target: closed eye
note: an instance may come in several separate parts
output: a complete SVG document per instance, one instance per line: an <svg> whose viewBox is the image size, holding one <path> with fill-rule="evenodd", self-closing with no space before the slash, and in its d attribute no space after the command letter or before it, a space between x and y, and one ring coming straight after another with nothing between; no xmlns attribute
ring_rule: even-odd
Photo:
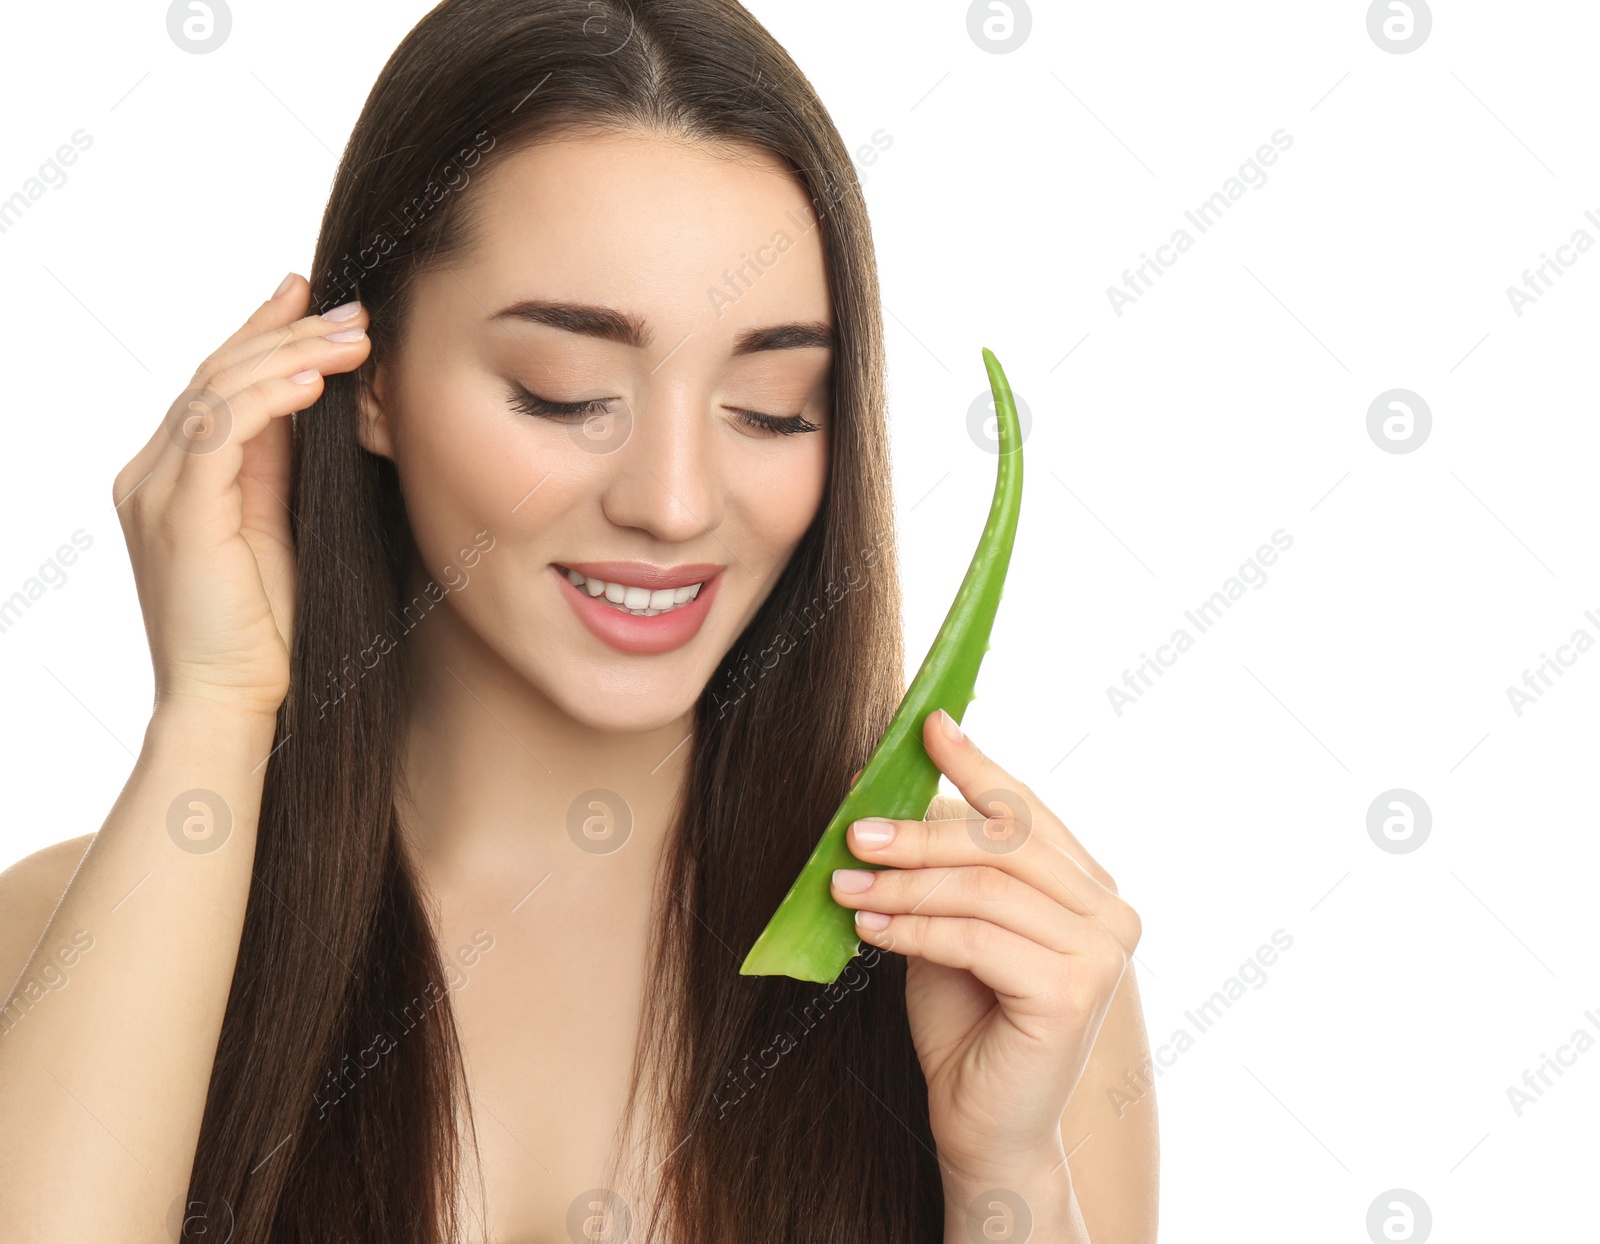
<svg viewBox="0 0 1600 1244"><path fill-rule="evenodd" d="M587 418L605 414L613 399L592 399L575 402L555 402L533 393L519 384L512 384L509 403L522 413L533 417L553 420ZM734 412L746 425L765 432L786 435L816 431L821 426L801 416L773 416L730 406L725 408Z"/></svg>

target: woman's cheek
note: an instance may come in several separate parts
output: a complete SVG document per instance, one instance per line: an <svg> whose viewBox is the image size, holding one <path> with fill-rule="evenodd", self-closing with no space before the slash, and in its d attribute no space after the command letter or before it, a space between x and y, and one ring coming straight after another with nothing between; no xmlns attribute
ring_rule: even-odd
<svg viewBox="0 0 1600 1244"><path fill-rule="evenodd" d="M763 542L779 550L784 561L806 531L817 513L823 495L828 462L826 432L796 434L807 442L805 446L784 447L792 452L767 454L759 469L744 469L734 476L740 481L741 511L746 514L751 528Z"/></svg>
<svg viewBox="0 0 1600 1244"><path fill-rule="evenodd" d="M417 392L412 406L417 422L412 465L421 481L426 481L429 498L446 495L492 530L501 531L523 511L519 505L544 475L538 451L542 441L496 389L479 374L454 380L448 370L439 370Z"/></svg>

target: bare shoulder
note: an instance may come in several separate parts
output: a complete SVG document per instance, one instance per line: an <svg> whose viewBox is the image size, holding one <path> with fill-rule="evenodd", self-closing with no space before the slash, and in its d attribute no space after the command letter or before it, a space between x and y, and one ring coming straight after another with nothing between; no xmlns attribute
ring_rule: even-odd
<svg viewBox="0 0 1600 1244"><path fill-rule="evenodd" d="M8 992L17 979L48 921L95 835L91 834L53 844L28 856L0 872L0 991Z"/></svg>

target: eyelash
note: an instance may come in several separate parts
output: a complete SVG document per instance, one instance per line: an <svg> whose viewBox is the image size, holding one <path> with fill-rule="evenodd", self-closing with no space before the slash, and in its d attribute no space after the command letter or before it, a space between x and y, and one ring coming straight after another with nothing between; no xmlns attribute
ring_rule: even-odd
<svg viewBox="0 0 1600 1244"><path fill-rule="evenodd" d="M581 402L561 403L542 398L519 385L512 388L511 404L521 412L532 417L552 419L599 414L603 413L608 399L593 399ZM777 417L731 407L748 426L780 435L791 435L816 431L820 426L800 416Z"/></svg>

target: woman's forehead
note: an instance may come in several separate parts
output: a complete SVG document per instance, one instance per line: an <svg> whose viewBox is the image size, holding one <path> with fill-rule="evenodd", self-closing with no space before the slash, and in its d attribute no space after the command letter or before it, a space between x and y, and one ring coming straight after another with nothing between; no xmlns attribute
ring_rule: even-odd
<svg viewBox="0 0 1600 1244"><path fill-rule="evenodd" d="M803 185L774 157L753 151L738 159L671 138L606 132L544 142L506 154L473 187L471 247L433 286L454 301L476 306L486 318L520 302L544 301L621 309L651 336L694 332L735 341L768 324L833 323L820 230Z"/></svg>

